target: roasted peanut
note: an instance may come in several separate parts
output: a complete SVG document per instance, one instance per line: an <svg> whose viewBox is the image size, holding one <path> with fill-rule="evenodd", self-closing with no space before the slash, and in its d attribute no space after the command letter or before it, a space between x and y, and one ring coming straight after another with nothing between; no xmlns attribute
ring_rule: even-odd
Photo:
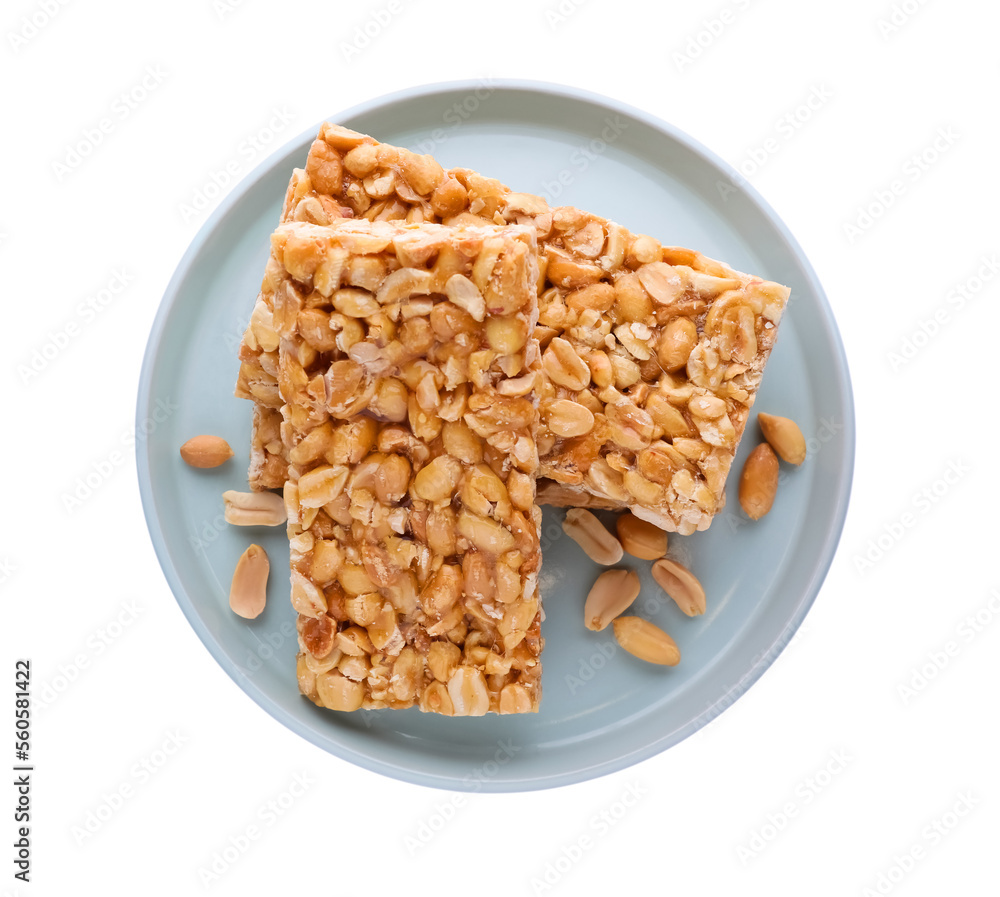
<svg viewBox="0 0 1000 897"><path fill-rule="evenodd" d="M499 712L503 714L520 713L530 712L532 706L530 695L525 687L516 683L510 683L501 690L499 701Z"/></svg>
<svg viewBox="0 0 1000 897"><path fill-rule="evenodd" d="M272 492L256 492L244 493L228 489L223 495L225 506L225 520L232 525L247 526L279 526L287 520L285 504L283 497Z"/></svg>
<svg viewBox="0 0 1000 897"><path fill-rule="evenodd" d="M791 419L761 412L757 416L764 437L781 459L794 465L800 465L806 458L806 441L798 425Z"/></svg>
<svg viewBox="0 0 1000 897"><path fill-rule="evenodd" d="M264 610L266 599L266 588L269 571L269 562L266 552L260 545L252 544L241 556L236 566L231 585L229 600L231 609L240 616L249 619L254 619Z"/></svg>
<svg viewBox="0 0 1000 897"><path fill-rule="evenodd" d="M574 508L567 511L562 527L565 533L577 543L592 560L601 565L608 566L618 563L623 558L623 549L621 543L609 532L595 515L584 509Z"/></svg>
<svg viewBox="0 0 1000 897"><path fill-rule="evenodd" d="M302 475L298 482L298 496L300 506L304 508L319 508L337 498L343 490L348 478L348 468L341 466L324 465Z"/></svg>
<svg viewBox="0 0 1000 897"><path fill-rule="evenodd" d="M587 597L584 609L584 618L586 627L596 632L605 629L609 623L626 610L638 596L640 589L640 581L635 571L620 569L608 570L599 576Z"/></svg>
<svg viewBox="0 0 1000 897"><path fill-rule="evenodd" d="M328 657L333 650L336 631L336 627L330 617L325 614L318 617L304 617L300 618L299 634L310 657L320 659ZM331 664L327 669L332 668L335 664Z"/></svg>
<svg viewBox="0 0 1000 897"><path fill-rule="evenodd" d="M636 616L629 616L616 618L613 624L614 636L623 649L637 657L650 663L669 666L676 666L680 660L680 651L675 641L665 632L654 624Z"/></svg>
<svg viewBox="0 0 1000 897"><path fill-rule="evenodd" d="M758 520L770 511L777 491L779 472L778 459L770 445L761 442L749 455L742 469L739 486L739 501L742 508L751 519Z"/></svg>
<svg viewBox="0 0 1000 897"><path fill-rule="evenodd" d="M227 442L220 437L212 435L202 435L193 437L183 444L180 449L181 458L191 467L206 469L218 467L234 455L233 451Z"/></svg>
<svg viewBox="0 0 1000 897"><path fill-rule="evenodd" d="M577 391L585 388L590 383L590 370L586 362L581 359L570 342L560 337L556 337L551 340L548 347L543 354L543 368L553 382L572 390Z"/></svg>
<svg viewBox="0 0 1000 897"><path fill-rule="evenodd" d="M461 716L482 716L489 710L489 695L485 679L481 671L473 667L463 665L458 667L451 676L448 682L448 692L454 708L454 714Z"/></svg>
<svg viewBox="0 0 1000 897"><path fill-rule="evenodd" d="M554 435L563 438L570 438L584 435L592 430L595 422L594 413L584 405L570 400L558 400L548 404L545 409L545 420L549 428Z"/></svg>
<svg viewBox="0 0 1000 897"><path fill-rule="evenodd" d="M361 682L353 681L336 670L316 675L316 685L320 699L325 707L332 710L348 712L359 709L362 705L364 697L364 687Z"/></svg>
<svg viewBox="0 0 1000 897"><path fill-rule="evenodd" d="M692 350L696 344L698 339L696 326L693 321L685 317L672 318L663 329L657 348L657 358L665 371L674 372L683 368L687 363Z"/></svg>
<svg viewBox="0 0 1000 897"><path fill-rule="evenodd" d="M655 560L663 557L667 550L668 537L667 533L645 520L639 518L630 513L624 513L617 519L616 526L619 540L624 551L635 557L646 560Z"/></svg>
<svg viewBox="0 0 1000 897"><path fill-rule="evenodd" d="M686 616L694 616L704 614L706 607L706 597L702 583L685 567L672 559L662 558L654 563L652 567L653 578Z"/></svg>
<svg viewBox="0 0 1000 897"><path fill-rule="evenodd" d="M683 292L683 284L680 277L673 267L663 262L654 262L643 265L637 272L640 282L655 302L665 306L670 305L680 298Z"/></svg>

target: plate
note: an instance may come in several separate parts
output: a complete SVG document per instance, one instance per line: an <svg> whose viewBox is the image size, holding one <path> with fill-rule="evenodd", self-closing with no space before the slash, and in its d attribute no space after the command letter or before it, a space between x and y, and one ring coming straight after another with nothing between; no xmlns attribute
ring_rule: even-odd
<svg viewBox="0 0 1000 897"><path fill-rule="evenodd" d="M471 167L521 190L544 194L554 203L578 205L669 243L695 248L732 266L791 286L792 296L758 396L757 408L795 418L809 441L809 456L801 468L786 468L774 509L760 522L749 523L735 500L736 475L730 478L728 506L705 533L671 539L671 552L699 574L708 595L708 613L690 620L659 594L645 561L632 563L644 582L635 610L673 634L683 658L675 669L649 666L618 649L610 631L591 633L583 625L582 602L599 570L561 530L562 510L545 509L543 528L544 673L541 711L531 715L446 718L413 710L338 714L317 708L298 694L295 675L296 635L286 576L288 548L283 530L227 528L222 515L221 491L247 488L245 462L250 436L250 404L233 397L239 340L253 305L289 175L303 162L318 125L278 152L243 181L207 221L178 265L152 328L142 370L137 409L137 464L144 510L156 553L179 605L207 649L243 690L276 720L330 753L370 770L418 784L465 791L519 791L565 785L616 771L663 751L710 722L760 677L798 628L820 588L838 542L848 502L854 459L853 403L845 356L830 307L803 252L777 216L732 168L676 128L620 103L562 86L516 82L433 84L375 100L329 119L389 142L432 154L446 167ZM264 545L272 562L267 609L256 621L243 621L228 610L228 589L235 563L251 540ZM238 456L215 470L193 470L179 459L178 446L200 432L224 436ZM733 470L737 471L758 437L752 423Z"/></svg>

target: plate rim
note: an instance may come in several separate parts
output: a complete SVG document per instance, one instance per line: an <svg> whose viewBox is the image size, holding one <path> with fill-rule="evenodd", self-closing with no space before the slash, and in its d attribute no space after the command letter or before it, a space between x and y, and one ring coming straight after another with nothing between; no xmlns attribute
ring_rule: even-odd
<svg viewBox="0 0 1000 897"><path fill-rule="evenodd" d="M638 749L564 772L473 782L382 761L318 734L258 689L248 687L249 680L215 641L190 601L169 552L158 515L150 474L150 439L135 440L136 471L144 516L157 559L177 604L202 644L243 692L274 719L321 750L360 767L400 781L444 790L507 793L562 787L617 772L662 753L706 726L746 693L781 654L803 622L821 590L839 546L852 493L856 451L855 403L846 352L829 300L806 253L777 212L733 166L678 127L628 103L574 86L529 79L489 78L491 91L521 92L589 104L614 113L625 114L675 141L726 176L771 224L800 268L815 298L824 336L837 365L834 379L844 410L843 439L844 456L835 485L836 502L808 581L782 631L734 685L693 719ZM319 122L282 144L250 171L220 202L191 239L161 297L144 352L137 391L136 414L137 428L149 415L153 374L159 348L174 301L192 266L220 222L271 169L275 161L318 132ZM323 121L347 120L402 102L484 87L481 79L463 79L422 84L374 97L327 117Z"/></svg>

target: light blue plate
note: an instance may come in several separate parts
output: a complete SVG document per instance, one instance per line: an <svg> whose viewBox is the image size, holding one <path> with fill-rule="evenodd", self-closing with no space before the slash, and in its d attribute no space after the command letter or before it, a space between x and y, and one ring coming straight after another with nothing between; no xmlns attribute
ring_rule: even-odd
<svg viewBox="0 0 1000 897"><path fill-rule="evenodd" d="M635 611L670 631L683 651L678 668L653 668L617 649L610 631L591 633L583 625L582 602L599 570L560 530L562 511L546 509L543 528L544 668L542 710L536 715L449 719L412 710L338 714L318 709L297 693L294 616L288 600L287 543L282 529L227 528L222 518L222 491L245 488L251 405L233 397L237 345L253 304L291 169L302 165L317 126L284 148L239 185L198 233L166 291L149 340L138 393L138 432L153 432L137 444L139 482L149 530L167 580L192 627L222 667L269 714L316 745L359 766L411 782L454 790L515 791L564 785L619 770L672 746L717 716L758 679L798 628L824 580L841 532L852 479L854 448L853 404L845 357L833 316L808 260L776 215L729 166L675 128L633 108L570 88L508 81L488 86L464 83L422 87L373 101L330 119L384 140L434 154L443 165L474 168L522 191L544 193L553 203L578 205L670 244L687 246L791 287L792 298L755 407L796 419L809 441L809 457L801 469L785 466L775 509L759 523L748 522L736 502L736 473L760 434L752 421L729 483L730 504L707 533L671 538L671 552L690 565L707 588L708 612L698 620L684 617L652 582L647 562L635 561L644 584ZM237 558L252 540L264 545L273 564L267 609L255 622L243 621L228 609L228 587ZM182 463L177 449L189 436L218 433L236 449L237 457L216 470L193 470Z"/></svg>

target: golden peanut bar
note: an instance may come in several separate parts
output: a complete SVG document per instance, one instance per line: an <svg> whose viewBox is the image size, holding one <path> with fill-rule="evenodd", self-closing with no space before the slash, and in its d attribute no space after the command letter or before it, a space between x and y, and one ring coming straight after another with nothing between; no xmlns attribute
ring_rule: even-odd
<svg viewBox="0 0 1000 897"><path fill-rule="evenodd" d="M706 528L725 502L724 486L763 373L789 293L788 288L734 270L695 251L663 245L649 236L632 234L621 225L571 207L552 208L540 197L511 191L500 182L466 169L445 170L434 160L328 123L311 147L305 169L295 171L286 196L282 218L323 224L341 217L375 220L517 223L534 228L539 244L540 313L536 336L543 351L542 363L539 503L556 505L624 509L667 530L686 534ZM266 405L275 398L276 352L258 337L253 320L245 338L237 394ZM254 434L253 488L281 488L282 459L271 460L267 441ZM266 298L261 297L254 316L266 315Z"/></svg>
<svg viewBox="0 0 1000 897"><path fill-rule="evenodd" d="M319 705L338 710L409 707L450 715L537 712L540 695L540 613L538 593L540 511L536 506L539 352L532 335L537 315L537 248L532 230L519 227L454 227L345 221L330 227L299 223L283 224L274 234L264 293L271 297L271 328L279 340L278 386L282 401L280 430L288 465L284 493L291 550L291 599L298 615L300 691Z"/></svg>

